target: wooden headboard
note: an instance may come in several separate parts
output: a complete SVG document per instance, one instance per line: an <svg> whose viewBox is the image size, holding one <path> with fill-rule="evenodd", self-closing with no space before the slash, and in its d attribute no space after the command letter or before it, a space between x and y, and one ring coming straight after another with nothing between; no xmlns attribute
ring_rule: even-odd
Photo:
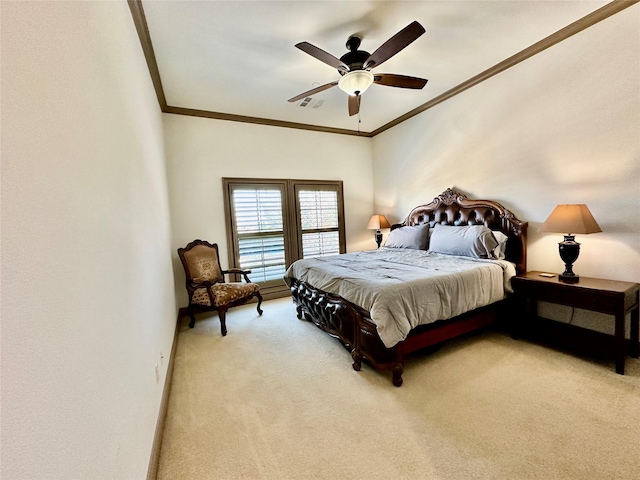
<svg viewBox="0 0 640 480"><path fill-rule="evenodd" d="M505 258L514 263L519 274L526 272L526 248L528 223L517 219L512 212L503 207L500 203L489 200L475 200L467 198L464 194L449 188L428 204L415 207L409 214L402 224L393 225L391 229L403 226L411 226L429 223L431 228L437 224L454 225L484 225L493 230L500 230L508 236Z"/></svg>

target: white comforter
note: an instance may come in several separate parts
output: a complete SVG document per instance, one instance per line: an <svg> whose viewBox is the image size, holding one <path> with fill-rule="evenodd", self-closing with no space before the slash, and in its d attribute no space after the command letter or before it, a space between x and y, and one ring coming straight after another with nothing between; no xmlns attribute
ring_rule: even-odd
<svg viewBox="0 0 640 480"><path fill-rule="evenodd" d="M406 338L410 330L419 325L451 318L471 310L504 299L506 291L511 291L510 278L515 275L515 266L510 262L430 253L420 250L383 248L377 250L295 261L285 273L285 281L289 284L289 278L296 278L324 291L336 294L368 311L382 341L388 349Z"/></svg>

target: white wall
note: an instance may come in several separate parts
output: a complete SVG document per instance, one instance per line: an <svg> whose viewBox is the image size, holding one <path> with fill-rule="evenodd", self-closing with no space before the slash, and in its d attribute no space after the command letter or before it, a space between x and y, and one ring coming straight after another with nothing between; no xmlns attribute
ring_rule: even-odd
<svg viewBox="0 0 640 480"><path fill-rule="evenodd" d="M350 136L191 117L169 114L164 114L166 150L173 234L173 250L178 306L186 306L187 302L183 270L175 250L198 238L218 243L223 268L227 267L226 229L222 187L222 177L288 178L305 179L342 180L344 193L347 251L376 248L372 232L366 230L367 223L373 212L373 186L371 160L371 139Z"/></svg>
<svg viewBox="0 0 640 480"><path fill-rule="evenodd" d="M582 252L573 270L579 275L640 282L640 110L640 5L636 5L594 26L374 138L374 178L376 210L391 214L394 220L401 220L412 207L427 202L448 187L455 187L472 197L497 199L520 218L529 222L528 269L562 272L563 264L559 257L557 243L563 239L561 234L544 234L537 231L557 203L586 203L602 228L603 233L577 236Z"/></svg>
<svg viewBox="0 0 640 480"><path fill-rule="evenodd" d="M582 250L573 270L579 275L640 282L640 35L640 5L635 5L374 138L374 182L376 211L390 214L390 220L399 221L415 206L428 202L448 187L454 187L471 197L496 199L522 219L529 222L528 269L561 273L565 266L559 257L557 243L563 239L562 234L540 233L538 229L556 205L563 203L586 203L604 232L577 236ZM611 333L614 325L605 316L544 304L540 312L544 316Z"/></svg>
<svg viewBox="0 0 640 480"><path fill-rule="evenodd" d="M161 115L127 2L2 2L2 353L1 478L12 479L135 479L146 475L176 319L170 251L170 227ZM163 351L160 383L156 383L154 368Z"/></svg>

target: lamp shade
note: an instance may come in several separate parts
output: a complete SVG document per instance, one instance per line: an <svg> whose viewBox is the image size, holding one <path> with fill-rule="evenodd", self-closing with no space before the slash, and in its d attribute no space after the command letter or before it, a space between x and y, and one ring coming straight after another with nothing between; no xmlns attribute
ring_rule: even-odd
<svg viewBox="0 0 640 480"><path fill-rule="evenodd" d="M384 215L373 215L369 221L367 229L375 229L377 230L383 228L388 228L392 227Z"/></svg>
<svg viewBox="0 0 640 480"><path fill-rule="evenodd" d="M556 206L549 216L538 231L545 232L565 233L574 234L587 234L601 232L601 229L589 210L586 204L561 204Z"/></svg>

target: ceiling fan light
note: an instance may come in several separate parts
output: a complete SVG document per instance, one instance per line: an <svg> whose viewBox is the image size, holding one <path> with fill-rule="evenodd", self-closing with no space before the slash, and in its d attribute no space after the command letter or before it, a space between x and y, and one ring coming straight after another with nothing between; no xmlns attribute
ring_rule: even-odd
<svg viewBox="0 0 640 480"><path fill-rule="evenodd" d="M366 91L369 86L373 83L374 77L372 73L366 70L354 70L341 77L338 84L339 88L350 95L360 95Z"/></svg>

